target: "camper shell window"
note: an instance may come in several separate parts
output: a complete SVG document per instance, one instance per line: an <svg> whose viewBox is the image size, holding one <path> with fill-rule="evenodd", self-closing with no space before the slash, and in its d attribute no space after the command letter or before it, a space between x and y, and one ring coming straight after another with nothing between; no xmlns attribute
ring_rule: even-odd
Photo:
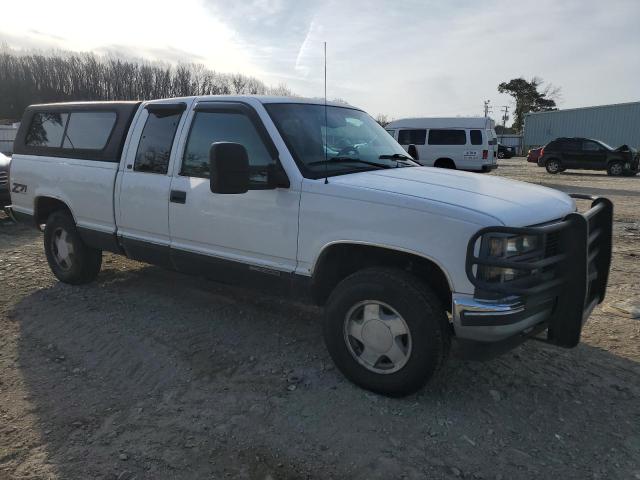
<svg viewBox="0 0 640 480"><path fill-rule="evenodd" d="M26 109L15 141L14 154L68 158L99 161L119 162L130 123L138 108L140 102L87 102L31 106Z"/></svg>

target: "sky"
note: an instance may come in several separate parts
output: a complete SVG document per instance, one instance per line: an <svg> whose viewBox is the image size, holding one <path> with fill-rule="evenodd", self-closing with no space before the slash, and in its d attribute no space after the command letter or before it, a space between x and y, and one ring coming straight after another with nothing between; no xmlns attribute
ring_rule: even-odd
<svg viewBox="0 0 640 480"><path fill-rule="evenodd" d="M284 83L301 96L319 97L324 94L323 43L327 42L327 97L340 98L375 115L384 114L394 119L410 116L454 116L481 115L485 99L493 104L493 118L499 118L502 105L513 109L513 99L497 92L498 83L519 77L529 79L536 76L562 89L558 102L560 109L640 100L640 0L482 0L329 0L319 1L297 0L108 0L11 0L1 7L0 42L13 48L46 50L63 49L170 62L198 62L220 72L238 72L254 76L273 86Z"/></svg>

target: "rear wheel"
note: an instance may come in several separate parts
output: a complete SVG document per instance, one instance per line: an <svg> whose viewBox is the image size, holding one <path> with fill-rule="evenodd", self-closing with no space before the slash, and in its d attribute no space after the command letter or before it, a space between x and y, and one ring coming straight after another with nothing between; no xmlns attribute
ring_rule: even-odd
<svg viewBox="0 0 640 480"><path fill-rule="evenodd" d="M499 151L497 154L497 158L502 159L506 158L504 153Z"/></svg>
<svg viewBox="0 0 640 480"><path fill-rule="evenodd" d="M611 162L608 166L607 171L608 175L613 176L621 176L624 172L624 166L622 162L616 162L618 161L614 162Z"/></svg>
<svg viewBox="0 0 640 480"><path fill-rule="evenodd" d="M372 268L357 272L342 281L332 293L325 308L324 337L329 352L336 365L345 376L363 388L386 395L399 396L410 394L421 388L439 369L448 355L450 343L449 325L444 309L431 289L415 277L401 270L381 268Z"/></svg>
<svg viewBox="0 0 640 480"><path fill-rule="evenodd" d="M562 169L560 162L556 159L548 159L545 165L547 172L551 174L556 174L563 170Z"/></svg>
<svg viewBox="0 0 640 480"><path fill-rule="evenodd" d="M44 234L44 243L45 253L51 270L60 281L71 284L83 284L93 281L100 271L102 258L102 251L88 246L83 242L78 232L74 221L70 214L64 211L56 211L50 215L46 222Z"/></svg>
<svg viewBox="0 0 640 480"><path fill-rule="evenodd" d="M439 159L435 162L434 167L438 168L451 169L456 169L456 166L452 159Z"/></svg>

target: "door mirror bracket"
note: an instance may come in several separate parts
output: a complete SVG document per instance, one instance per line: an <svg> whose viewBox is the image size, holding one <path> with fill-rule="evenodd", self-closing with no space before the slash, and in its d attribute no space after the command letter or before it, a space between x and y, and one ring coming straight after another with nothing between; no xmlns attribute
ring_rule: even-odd
<svg viewBox="0 0 640 480"><path fill-rule="evenodd" d="M287 175L282 166L279 162L269 165L267 171L268 179L268 183L270 187L275 188L290 188L290 182Z"/></svg>

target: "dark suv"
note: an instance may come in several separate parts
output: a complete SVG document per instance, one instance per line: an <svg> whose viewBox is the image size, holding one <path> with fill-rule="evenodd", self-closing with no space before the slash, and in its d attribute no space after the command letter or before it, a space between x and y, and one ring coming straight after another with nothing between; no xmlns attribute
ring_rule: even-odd
<svg viewBox="0 0 640 480"><path fill-rule="evenodd" d="M638 152L624 145L615 149L598 140L582 138L559 138L552 141L543 148L538 160L538 165L546 167L547 172L554 174L570 169L606 170L609 175L618 176L622 175L629 176L637 174L639 159Z"/></svg>

